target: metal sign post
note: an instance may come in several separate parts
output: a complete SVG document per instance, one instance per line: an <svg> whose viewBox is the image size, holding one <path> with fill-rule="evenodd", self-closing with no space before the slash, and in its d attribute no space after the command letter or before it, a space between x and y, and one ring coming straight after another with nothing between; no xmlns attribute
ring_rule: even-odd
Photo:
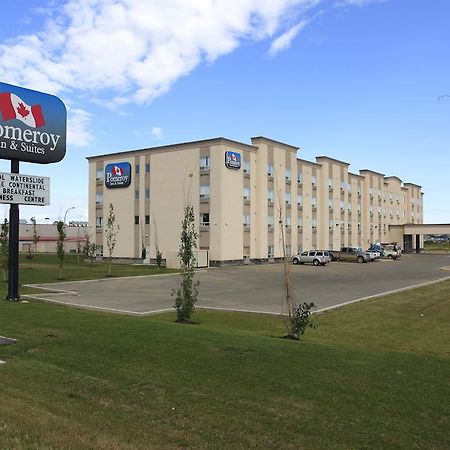
<svg viewBox="0 0 450 450"><path fill-rule="evenodd" d="M19 204L10 204L9 221L9 259L8 294L6 299L9 301L20 301L19 288ZM19 160L11 160L11 173L19 173Z"/></svg>

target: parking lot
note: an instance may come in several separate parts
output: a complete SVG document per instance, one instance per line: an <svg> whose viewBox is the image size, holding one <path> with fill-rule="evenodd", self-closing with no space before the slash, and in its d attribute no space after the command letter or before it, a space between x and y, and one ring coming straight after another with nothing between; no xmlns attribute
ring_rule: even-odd
<svg viewBox="0 0 450 450"><path fill-rule="evenodd" d="M403 255L398 261L382 260L365 264L334 262L322 267L316 267L308 265L290 265L293 283L298 302L313 301L319 309L327 308L368 297L450 277L450 257L433 255ZM170 291L179 284L179 274L142 277L105 279L94 281L60 283L40 286L46 288L57 289L64 292L54 293L50 291L30 297L73 306L91 308L131 314L143 315L172 309L173 299ZM196 276L200 281L198 307L216 308L220 309L272 313L281 313L283 286L282 268L280 264L267 264L267 265L214 268L198 271Z"/></svg>

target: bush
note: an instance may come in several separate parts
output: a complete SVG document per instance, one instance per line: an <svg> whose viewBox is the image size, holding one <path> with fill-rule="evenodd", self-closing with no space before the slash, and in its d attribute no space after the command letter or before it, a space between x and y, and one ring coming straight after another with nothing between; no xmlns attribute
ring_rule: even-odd
<svg viewBox="0 0 450 450"><path fill-rule="evenodd" d="M304 334L307 327L315 328L314 324L311 317L311 309L315 306L313 302L309 303L304 302L304 303L294 307L293 309L289 311L289 315L288 319L289 323L289 333L285 338L296 340L300 340L300 337Z"/></svg>

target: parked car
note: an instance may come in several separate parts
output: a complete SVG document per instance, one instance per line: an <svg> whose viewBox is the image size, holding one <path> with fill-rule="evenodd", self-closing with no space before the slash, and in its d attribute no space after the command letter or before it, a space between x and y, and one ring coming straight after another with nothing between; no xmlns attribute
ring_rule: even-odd
<svg viewBox="0 0 450 450"><path fill-rule="evenodd" d="M380 252L380 257L382 257L395 260L401 256L401 250L399 246L395 243L374 243L376 244L372 244L369 248L369 251L376 251Z"/></svg>
<svg viewBox="0 0 450 450"><path fill-rule="evenodd" d="M319 265L323 266L327 264L327 263L331 261L331 257L327 251L321 251L314 250L310 251L305 251L298 255L294 256L292 260L293 264L300 264L311 263L315 266L319 266Z"/></svg>
<svg viewBox="0 0 450 450"><path fill-rule="evenodd" d="M375 260L380 258L380 253L381 252L369 249L365 251L365 253L369 255L370 261L375 261ZM361 252L363 252L363 251L361 247L357 247L357 249Z"/></svg>
<svg viewBox="0 0 450 450"><path fill-rule="evenodd" d="M360 250L359 248L355 247L342 247L339 253L339 261L348 261L353 262L364 263L370 261L371 259L369 254Z"/></svg>
<svg viewBox="0 0 450 450"><path fill-rule="evenodd" d="M338 261L339 251L333 250L323 250L327 252L328 252L330 257L330 261Z"/></svg>

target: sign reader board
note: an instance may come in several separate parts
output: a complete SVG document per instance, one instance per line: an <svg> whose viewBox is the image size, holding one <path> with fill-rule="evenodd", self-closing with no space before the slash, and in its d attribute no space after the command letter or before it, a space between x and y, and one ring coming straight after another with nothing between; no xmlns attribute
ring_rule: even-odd
<svg viewBox="0 0 450 450"><path fill-rule="evenodd" d="M29 205L46 206L50 204L50 178L46 177L11 173L0 173L0 203L18 204Z"/></svg>

